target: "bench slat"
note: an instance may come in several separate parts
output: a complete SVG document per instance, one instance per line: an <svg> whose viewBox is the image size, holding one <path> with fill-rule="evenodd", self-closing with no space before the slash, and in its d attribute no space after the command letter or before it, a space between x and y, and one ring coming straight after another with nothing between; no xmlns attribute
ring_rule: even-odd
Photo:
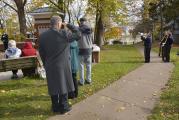
<svg viewBox="0 0 179 120"><path fill-rule="evenodd" d="M20 61L16 60L18 61L6 61L5 64L16 64L27 63L31 62L32 63L36 62L33 60L23 60L25 61L21 60Z"/></svg>
<svg viewBox="0 0 179 120"><path fill-rule="evenodd" d="M6 59L0 60L0 72L10 71L13 70L26 68L37 67L37 57L32 56L30 57L24 57L13 59Z"/></svg>
<svg viewBox="0 0 179 120"><path fill-rule="evenodd" d="M27 61L29 62L24 62L12 63L4 63L4 66L8 67L6 66L13 66L20 65L33 64L31 65L35 64L36 66L36 63L32 61Z"/></svg>
<svg viewBox="0 0 179 120"><path fill-rule="evenodd" d="M16 64L6 65L5 68L10 68L17 67L21 67L25 68L27 66L36 66L36 64L32 63L28 63L24 64Z"/></svg>

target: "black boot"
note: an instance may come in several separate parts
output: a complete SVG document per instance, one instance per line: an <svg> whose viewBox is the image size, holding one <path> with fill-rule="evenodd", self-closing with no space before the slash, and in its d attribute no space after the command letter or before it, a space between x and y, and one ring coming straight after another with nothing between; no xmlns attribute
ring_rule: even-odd
<svg viewBox="0 0 179 120"><path fill-rule="evenodd" d="M55 112L60 112L60 107L58 101L59 97L58 99L58 95L53 95L51 96L52 106L52 111Z"/></svg>
<svg viewBox="0 0 179 120"><path fill-rule="evenodd" d="M60 112L62 114L64 114L70 111L71 109L71 107L68 102L68 95L66 94L62 95L60 95L59 98Z"/></svg>

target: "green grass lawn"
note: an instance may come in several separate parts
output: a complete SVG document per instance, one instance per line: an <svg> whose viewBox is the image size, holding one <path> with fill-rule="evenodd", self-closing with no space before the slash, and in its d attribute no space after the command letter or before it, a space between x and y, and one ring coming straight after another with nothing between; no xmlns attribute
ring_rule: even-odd
<svg viewBox="0 0 179 120"><path fill-rule="evenodd" d="M160 98L160 101L156 107L154 108L153 113L150 117L149 115L149 120L179 120L179 56L176 55L177 51L179 51L179 48L172 48L171 54L171 58L175 65L175 67L169 82L168 84L168 88L165 90L163 92Z"/></svg>
<svg viewBox="0 0 179 120"><path fill-rule="evenodd" d="M24 79L17 80L1 81L0 84L0 120L43 120L54 114L51 111L51 103L49 95L48 97L46 81L38 79L39 78L22 78ZM108 46L104 47L104 50L102 50L101 55L101 62L93 66L92 71L92 78L93 82L92 85L86 85L79 88L79 97L75 100L73 100L69 101L73 104L74 104L82 100L91 95L97 91L107 86L129 72L133 70L142 64L143 58L135 47L131 46L121 46L118 45L114 46Z"/></svg>

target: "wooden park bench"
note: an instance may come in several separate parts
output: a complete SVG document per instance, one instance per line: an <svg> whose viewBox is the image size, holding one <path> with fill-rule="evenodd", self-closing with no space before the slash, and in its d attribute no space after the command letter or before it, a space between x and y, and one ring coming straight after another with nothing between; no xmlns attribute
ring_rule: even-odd
<svg viewBox="0 0 179 120"><path fill-rule="evenodd" d="M4 72L14 70L27 68L36 67L36 69L38 64L37 59L37 57L35 56L30 56L28 57L23 57L11 59L1 59L0 62L0 72Z"/></svg>

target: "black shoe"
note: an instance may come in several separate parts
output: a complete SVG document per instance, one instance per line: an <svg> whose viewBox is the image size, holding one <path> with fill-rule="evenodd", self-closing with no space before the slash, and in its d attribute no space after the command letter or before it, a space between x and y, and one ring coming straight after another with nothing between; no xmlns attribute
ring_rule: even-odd
<svg viewBox="0 0 179 120"><path fill-rule="evenodd" d="M83 84L79 81L78 80L78 85L81 86L85 85Z"/></svg>
<svg viewBox="0 0 179 120"><path fill-rule="evenodd" d="M64 114L70 111L71 111L72 107L70 105L68 108L60 111L60 114Z"/></svg>
<svg viewBox="0 0 179 120"><path fill-rule="evenodd" d="M59 113L62 112L58 109L54 109L52 108L53 113Z"/></svg>
<svg viewBox="0 0 179 120"><path fill-rule="evenodd" d="M17 79L18 77L18 75L17 74L13 74L11 78L12 79Z"/></svg>
<svg viewBox="0 0 179 120"><path fill-rule="evenodd" d="M91 84L91 82L85 81L85 84Z"/></svg>

